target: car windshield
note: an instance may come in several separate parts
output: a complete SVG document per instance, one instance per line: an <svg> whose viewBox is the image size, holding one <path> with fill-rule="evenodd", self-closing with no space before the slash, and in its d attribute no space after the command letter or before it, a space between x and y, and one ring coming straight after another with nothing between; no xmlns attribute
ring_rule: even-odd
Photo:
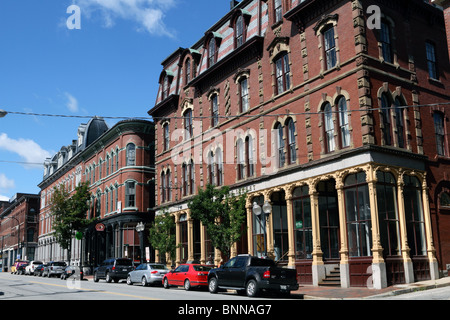
<svg viewBox="0 0 450 320"><path fill-rule="evenodd" d="M56 262L52 264L55 266L66 266L66 263L64 262Z"/></svg>
<svg viewBox="0 0 450 320"><path fill-rule="evenodd" d="M39 261L34 261L33 264L36 265L43 264L43 262Z"/></svg>
<svg viewBox="0 0 450 320"><path fill-rule="evenodd" d="M193 270L198 271L204 271L206 272L212 269L213 268L209 266L197 265L192 267L195 269Z"/></svg>
<svg viewBox="0 0 450 320"><path fill-rule="evenodd" d="M116 265L127 266L132 266L132 261L128 259L117 259L116 261Z"/></svg>
<svg viewBox="0 0 450 320"><path fill-rule="evenodd" d="M152 270L153 269L160 270L167 270L167 267L166 266L161 264L162 265L151 265Z"/></svg>

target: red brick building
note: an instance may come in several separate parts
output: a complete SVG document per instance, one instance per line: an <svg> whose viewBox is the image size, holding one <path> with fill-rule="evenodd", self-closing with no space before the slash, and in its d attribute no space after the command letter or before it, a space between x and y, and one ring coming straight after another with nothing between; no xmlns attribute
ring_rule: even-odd
<svg viewBox="0 0 450 320"><path fill-rule="evenodd" d="M0 265L3 271L10 270L16 259L27 260L34 260L36 256L38 243L38 231L39 195L18 193L11 198L9 202L3 202L0 206L0 231L1 259Z"/></svg>
<svg viewBox="0 0 450 320"><path fill-rule="evenodd" d="M149 246L145 232L138 234L136 227L138 223L148 224L153 220L154 178L154 123L141 120L123 120L109 128L103 119L94 117L86 124L82 124L78 129L78 138L68 146L64 146L53 158L46 160L43 181L38 185L41 189L41 205L39 223L39 247L38 258L44 261L59 260L69 261L66 250L62 250L52 234L51 198L54 188L62 184L72 193L79 182L89 181L91 188L91 207L87 218L97 217L98 221L86 230L84 230L83 241L73 241L71 263L95 266L105 259L115 257L128 257L136 261L149 257L145 257L145 248Z"/></svg>
<svg viewBox="0 0 450 320"><path fill-rule="evenodd" d="M167 206L176 219L179 248L176 263L192 260L206 261L212 256L218 264L221 255L209 244L207 231L199 222L192 219L186 201L207 184L231 186L233 190L244 189L248 192L246 232L232 254L247 253L261 256L265 250L278 262L297 270L299 283L318 285L331 282L332 271L339 270L336 283L343 287L358 286L384 287L388 285L438 278L450 262L450 239L446 230L450 224L448 212L450 194L448 132L450 69L442 10L420 0L373 1L309 0L245 0L232 3L230 12L217 22L190 48L179 48L165 60L159 80L160 88L156 103L149 113L156 121L156 192L157 213ZM251 208L256 204L261 206L266 202L272 205L265 235Z"/></svg>

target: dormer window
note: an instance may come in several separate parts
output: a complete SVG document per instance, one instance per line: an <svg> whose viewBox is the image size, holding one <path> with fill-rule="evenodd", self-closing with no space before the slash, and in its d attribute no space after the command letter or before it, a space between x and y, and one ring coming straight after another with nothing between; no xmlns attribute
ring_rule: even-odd
<svg viewBox="0 0 450 320"><path fill-rule="evenodd" d="M209 40L208 51L208 67L210 67L216 63L217 55L216 42L215 38L211 38L210 42Z"/></svg>

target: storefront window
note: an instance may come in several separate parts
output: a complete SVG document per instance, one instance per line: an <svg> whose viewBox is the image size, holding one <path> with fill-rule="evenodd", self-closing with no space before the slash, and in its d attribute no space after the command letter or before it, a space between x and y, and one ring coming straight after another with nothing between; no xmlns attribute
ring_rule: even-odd
<svg viewBox="0 0 450 320"><path fill-rule="evenodd" d="M349 253L349 257L358 257L371 256L372 235L371 226L371 210L370 206L368 186L366 182L366 175L363 171L359 173L349 175L346 179L344 185L345 204L346 210L347 226Z"/></svg>
<svg viewBox="0 0 450 320"><path fill-rule="evenodd" d="M287 255L289 246L288 243L288 233L287 212L287 208L285 199L284 192L275 192L272 196L272 219L273 223L274 243L274 249L275 261L287 261L288 259Z"/></svg>
<svg viewBox="0 0 450 320"><path fill-rule="evenodd" d="M377 201L378 209L381 244L384 250L384 256L395 256L400 255L399 218L398 220L397 202L396 183L394 177L391 173L387 173L379 171L377 174L377 182L376 186L377 192Z"/></svg>
<svg viewBox="0 0 450 320"><path fill-rule="evenodd" d="M410 252L411 256L421 256L426 255L425 235L423 211L421 191L421 186L419 180L415 177L404 175L404 200L407 230L408 244L411 250Z"/></svg>
<svg viewBox="0 0 450 320"><path fill-rule="evenodd" d="M318 184L317 189L319 195L318 199L319 203L319 216L321 240L321 247L324 259L339 259L339 216L337 202L337 193L334 180L327 181L323 181Z"/></svg>
<svg viewBox="0 0 450 320"><path fill-rule="evenodd" d="M293 198L294 226L295 230L296 252L296 259L312 259L313 243L312 234L311 211L311 206L310 201L309 190L308 186L304 186L295 189L293 193Z"/></svg>

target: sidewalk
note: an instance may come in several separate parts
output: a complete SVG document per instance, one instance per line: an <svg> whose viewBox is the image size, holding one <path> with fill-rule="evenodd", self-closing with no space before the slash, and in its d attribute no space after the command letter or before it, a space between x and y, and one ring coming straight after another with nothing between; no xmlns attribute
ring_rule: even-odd
<svg viewBox="0 0 450 320"><path fill-rule="evenodd" d="M393 296L412 292L422 290L426 290L448 286L450 286L450 277L445 277L438 280L432 280L407 284L396 285L380 290L365 288L351 288L329 287L300 286L299 290L291 292L294 295L303 295L303 299L317 299L340 300L349 299L347 300L362 299L368 299L377 296Z"/></svg>

